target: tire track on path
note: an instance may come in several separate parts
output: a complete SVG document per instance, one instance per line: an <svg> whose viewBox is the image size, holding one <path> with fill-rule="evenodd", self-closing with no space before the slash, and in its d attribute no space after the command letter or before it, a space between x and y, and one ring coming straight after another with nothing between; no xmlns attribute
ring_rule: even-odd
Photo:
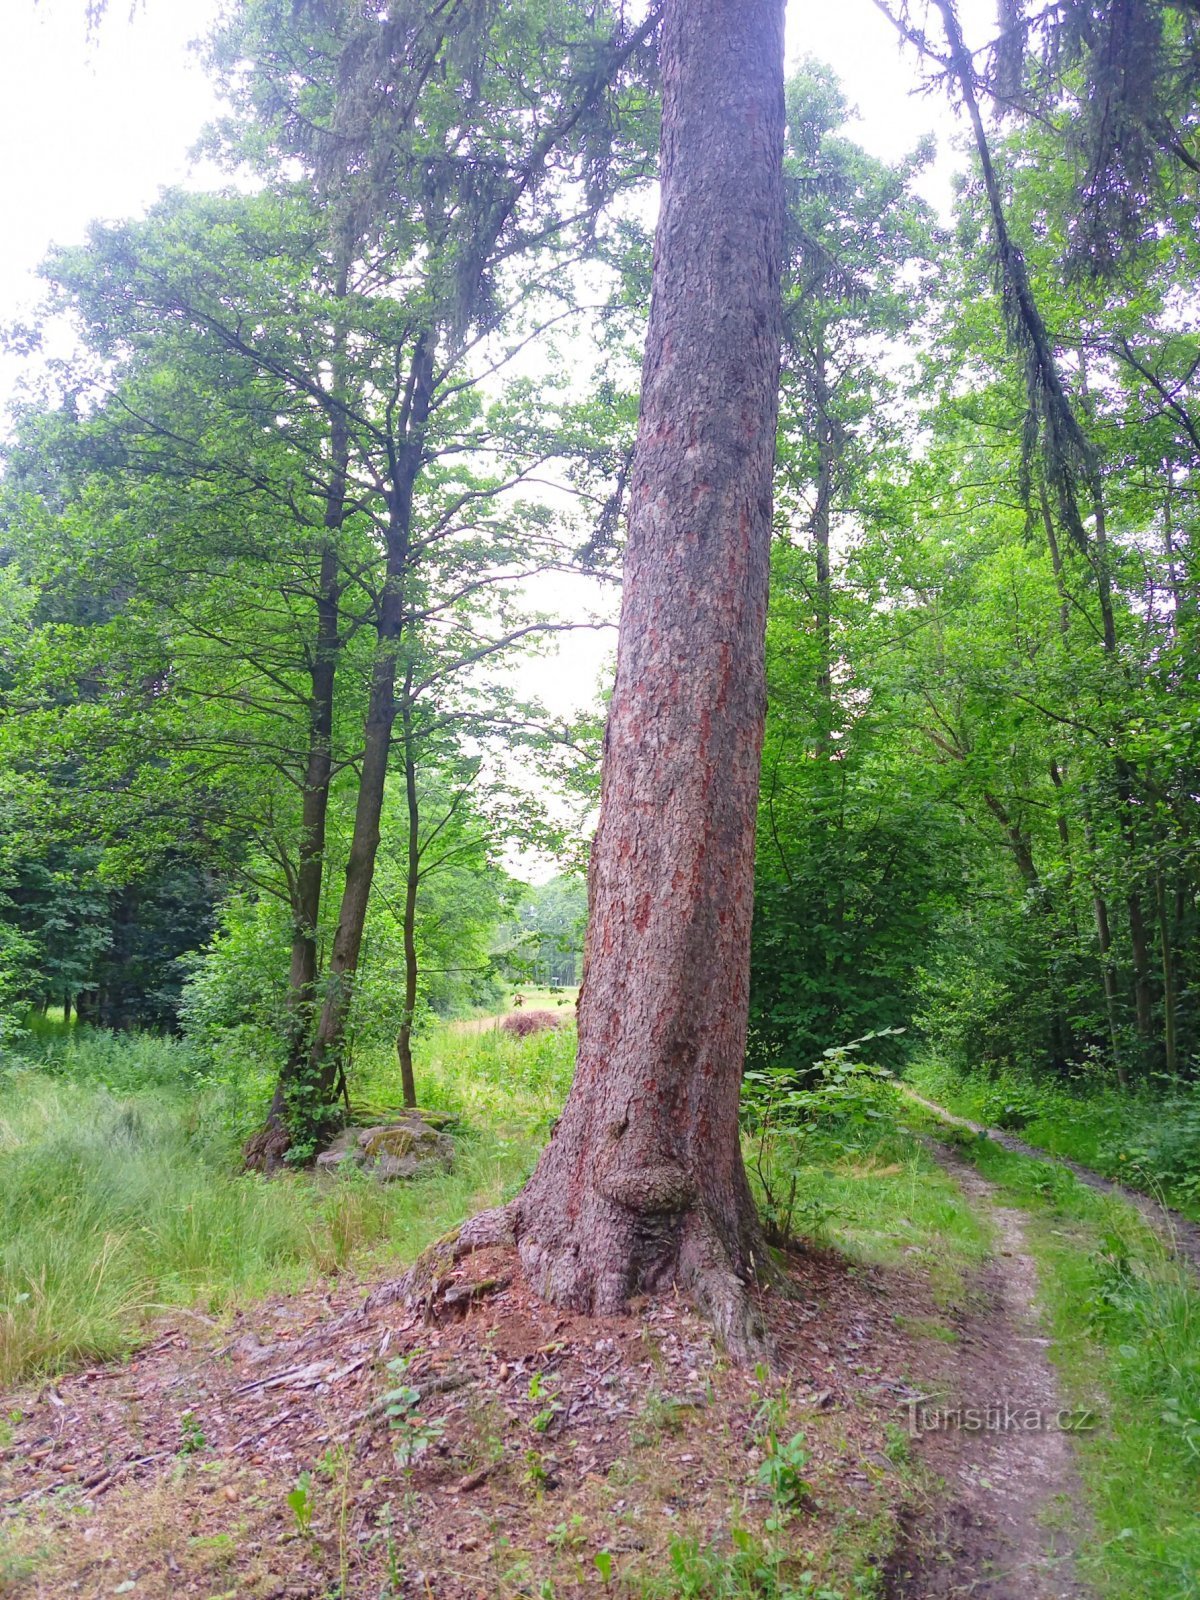
<svg viewBox="0 0 1200 1600"><path fill-rule="evenodd" d="M955 1114L922 1096L906 1084L900 1082L897 1086L905 1098L926 1110L947 1125L985 1136L1009 1152L1048 1164L1066 1168L1093 1190L1118 1197L1136 1208L1174 1254L1184 1260L1196 1275L1200 1278L1200 1225L1176 1210L1145 1194L1109 1179L1074 1161L1032 1145L1000 1129L990 1128Z"/></svg>
<svg viewBox="0 0 1200 1600"><path fill-rule="evenodd" d="M997 1243L954 1313L956 1341L936 1362L929 1400L909 1406L908 1428L920 1460L945 1486L931 1506L908 1520L903 1540L888 1566L885 1600L1085 1600L1092 1592L1078 1580L1074 1559L1084 1518L1070 1431L1077 1419L1066 1411L1037 1316L1037 1267L1027 1245L1023 1212L996 1202L997 1188L951 1150L926 1139L932 1154L994 1225Z"/></svg>

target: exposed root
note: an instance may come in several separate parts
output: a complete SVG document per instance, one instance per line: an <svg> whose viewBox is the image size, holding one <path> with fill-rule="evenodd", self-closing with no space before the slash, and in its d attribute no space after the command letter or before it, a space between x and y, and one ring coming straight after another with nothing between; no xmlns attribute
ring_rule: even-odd
<svg viewBox="0 0 1200 1600"><path fill-rule="evenodd" d="M736 1273L724 1244L704 1214L697 1211L690 1220L680 1252L679 1279L695 1301L698 1310L713 1326L721 1345L736 1364L747 1366L776 1364L776 1352L765 1321L754 1302L750 1286ZM775 1274L773 1264L764 1259L759 1272Z"/></svg>
<svg viewBox="0 0 1200 1600"><path fill-rule="evenodd" d="M454 1283L455 1268L469 1255L484 1248L520 1246L525 1266L535 1265L530 1280L544 1298L567 1309L604 1314L626 1311L629 1296L600 1304L606 1285L589 1284L577 1260L572 1271L547 1274L537 1271L548 1255L529 1237L523 1238L521 1201L481 1214L426 1249L401 1280L378 1291L362 1309L365 1316L380 1305L399 1301L426 1320L436 1320L440 1309L453 1310L507 1285L508 1279L491 1279L477 1286ZM710 1321L723 1348L738 1365L775 1364L775 1350L764 1319L754 1301L753 1288L736 1272L722 1240L706 1216L696 1210L684 1223L673 1270L653 1286L661 1291L673 1282L693 1298L699 1312ZM757 1264L760 1283L773 1282L779 1274L769 1255Z"/></svg>
<svg viewBox="0 0 1200 1600"><path fill-rule="evenodd" d="M565 1310L592 1315L625 1315L631 1298L644 1292L655 1296L676 1287L691 1298L731 1359L741 1365L776 1364L776 1354L765 1320L755 1300L754 1288L779 1284L784 1277L755 1227L747 1267L739 1271L732 1252L702 1203L682 1204L678 1183L673 1180L654 1186L650 1207L644 1181L632 1188L636 1206L617 1201L589 1236L586 1249L570 1231L545 1233L538 1225L539 1213L528 1190L508 1205L479 1214L427 1247L403 1276L377 1288L354 1314L321 1333L321 1343L352 1321L360 1326L385 1307L400 1303L417 1318L428 1322L466 1309L509 1285L510 1277L500 1275L481 1282L462 1281L456 1271L467 1256L487 1248L517 1249L529 1285L542 1299Z"/></svg>
<svg viewBox="0 0 1200 1600"><path fill-rule="evenodd" d="M246 1170L260 1172L269 1176L283 1167L291 1143L289 1131L281 1121L269 1120L265 1126L247 1140L243 1148L243 1160Z"/></svg>
<svg viewBox="0 0 1200 1600"><path fill-rule="evenodd" d="M387 1295L387 1301L401 1300L407 1308L428 1320L434 1316L437 1303L446 1299L455 1267L467 1256L479 1250L491 1247L512 1247L516 1242L516 1212L512 1205L481 1213L428 1247L417 1259L401 1280L378 1293ZM365 1315L378 1303L377 1296L372 1296L363 1308ZM493 1281L492 1288L500 1287L498 1279Z"/></svg>

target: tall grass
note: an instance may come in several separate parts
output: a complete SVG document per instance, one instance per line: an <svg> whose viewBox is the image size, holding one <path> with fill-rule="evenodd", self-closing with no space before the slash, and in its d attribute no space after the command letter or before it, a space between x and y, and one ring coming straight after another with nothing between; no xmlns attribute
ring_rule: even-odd
<svg viewBox="0 0 1200 1600"><path fill-rule="evenodd" d="M453 1172L384 1188L363 1176L329 1179L301 1172L266 1181L238 1170L242 1106L183 1046L154 1038L123 1040L81 1030L70 1037L35 1041L25 1060L0 1070L0 1384L58 1371L83 1360L116 1358L134 1347L163 1308L217 1317L235 1303L366 1262L373 1252L402 1262L475 1209L501 1202L523 1182L569 1078L573 1036L516 1041L500 1035L440 1032L424 1042L421 1065L425 1103L456 1111L464 1118ZM366 1092L394 1100L393 1065L382 1058L362 1065Z"/></svg>

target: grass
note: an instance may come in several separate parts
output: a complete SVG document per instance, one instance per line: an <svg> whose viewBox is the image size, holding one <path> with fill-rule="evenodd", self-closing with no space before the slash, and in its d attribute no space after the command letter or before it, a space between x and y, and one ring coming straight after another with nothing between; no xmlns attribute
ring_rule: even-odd
<svg viewBox="0 0 1200 1600"><path fill-rule="evenodd" d="M1094 1532L1081 1555L1082 1574L1112 1600L1192 1600L1200 1591L1200 1526L1196 1498L1200 1472L1200 1291L1185 1266L1175 1260L1132 1205L1089 1189L1067 1170L1009 1153L990 1140L963 1138L960 1146L999 1189L1002 1201L1023 1207L1030 1215L1027 1236L1038 1266L1042 1298L1067 1404L1095 1412L1096 1427L1076 1435L1079 1464Z"/></svg>
<svg viewBox="0 0 1200 1600"><path fill-rule="evenodd" d="M752 1186L761 1199L764 1178L772 1193L794 1195L792 1230L797 1237L832 1246L857 1263L893 1267L907 1264L927 1275L939 1305L952 1303L961 1290L964 1276L987 1256L992 1232L955 1183L921 1146L884 1119L844 1131L849 1137L816 1136L781 1125L763 1142L760 1168L758 1135L747 1138L747 1157Z"/></svg>
<svg viewBox="0 0 1200 1600"><path fill-rule="evenodd" d="M1006 1127L1032 1145L1081 1164L1158 1198L1200 1221L1200 1088L1175 1086L1159 1093L1148 1087L1127 1091L1085 1078L1073 1084L1034 1079L1014 1072L962 1074L937 1058L929 1057L913 1062L905 1076L915 1089L953 1112L984 1124ZM1006 1107L1017 1115L1006 1119Z"/></svg>
<svg viewBox="0 0 1200 1600"><path fill-rule="evenodd" d="M240 1116L182 1045L160 1039L118 1039L81 1030L65 1038L46 1033L28 1058L0 1071L0 1385L56 1372L85 1360L120 1358L142 1341L156 1314L172 1307L213 1318L242 1302L368 1262L372 1254L403 1262L464 1217L513 1193L529 1172L569 1075L573 1035L549 1036L521 1043L500 1035L458 1036L444 1029L423 1042L422 1098L464 1117L454 1172L384 1189L366 1177L326 1181L302 1172L269 1181L238 1171ZM382 1059L361 1075L369 1095L396 1095Z"/></svg>
<svg viewBox="0 0 1200 1600"><path fill-rule="evenodd" d="M28 1042L26 1058L0 1066L0 1385L52 1373L85 1360L118 1358L137 1347L163 1309L218 1318L238 1304L335 1273L405 1260L464 1216L513 1194L530 1169L570 1081L573 1030L520 1041L493 1030L471 1033L450 1026L423 1038L418 1059L421 1101L462 1118L455 1172L385 1189L364 1178L323 1180L301 1172L268 1182L238 1172L238 1141L248 1089L221 1082L178 1043L42 1029ZM985 1139L963 1145L1007 1200L1025 1207L1066 1403L1096 1410L1102 1425L1077 1438L1094 1535L1082 1564L1099 1592L1126 1600L1179 1600L1200 1592L1200 1524L1194 1509L1200 1462L1200 1299L1195 1286L1130 1206L1090 1191L1065 1171L1011 1155ZM931 1281L938 1304L951 1306L992 1242L989 1226L926 1151L884 1117L819 1135L779 1126L763 1144L763 1170L775 1193L792 1193L794 1231L866 1265L901 1266ZM757 1597L778 1600L828 1591L867 1593L868 1554L886 1545L865 1508L839 1544L836 1564L796 1562L794 1543L742 1527L731 1510L722 1527L677 1527L660 1559L623 1568L620 1592L630 1596ZM636 1427L625 1478L649 1496L668 1452L696 1421L670 1397L654 1394ZM355 1064L362 1098L388 1104L396 1099L394 1059L385 1051ZM940 1342L953 1334L938 1318L899 1316L910 1337ZM918 1086L954 1104L943 1083L927 1077ZM547 1538L555 1534L564 1513L555 1509Z"/></svg>

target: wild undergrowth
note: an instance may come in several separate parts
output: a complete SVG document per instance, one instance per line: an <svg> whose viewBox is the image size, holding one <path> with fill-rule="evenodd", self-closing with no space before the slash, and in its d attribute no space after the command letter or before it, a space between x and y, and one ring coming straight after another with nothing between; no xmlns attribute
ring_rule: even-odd
<svg viewBox="0 0 1200 1600"><path fill-rule="evenodd" d="M372 1253L400 1264L464 1217L515 1192L531 1167L569 1075L573 1031L522 1041L491 1033L470 1034L441 1030L422 1041L422 1098L460 1115L454 1170L416 1182L382 1187L367 1177L327 1179L302 1171L267 1181L240 1171L241 1104L192 1052L174 1041L79 1031L42 1038L0 1072L0 1385L88 1360L116 1358L135 1346L158 1313L169 1307L212 1318L239 1302L367 1263ZM395 1072L382 1060L365 1064L360 1080L364 1096L396 1104Z"/></svg>
<svg viewBox="0 0 1200 1600"><path fill-rule="evenodd" d="M1018 1134L1030 1144L1075 1161L1158 1198L1200 1220L1200 1084L1162 1083L1126 1091L1087 1076L1068 1084L1004 1070L966 1075L933 1057L914 1062L905 1075L916 1090L959 1115Z"/></svg>
<svg viewBox="0 0 1200 1600"><path fill-rule="evenodd" d="M771 1243L781 1246L804 1241L832 1246L862 1264L896 1265L905 1260L928 1274L939 1297L951 1298L961 1284L963 1273L986 1255L991 1234L955 1183L897 1123L898 1099L890 1074L861 1059L855 1047L831 1049L803 1087L786 1070L748 1073L743 1104L744 1143L749 1174Z"/></svg>

